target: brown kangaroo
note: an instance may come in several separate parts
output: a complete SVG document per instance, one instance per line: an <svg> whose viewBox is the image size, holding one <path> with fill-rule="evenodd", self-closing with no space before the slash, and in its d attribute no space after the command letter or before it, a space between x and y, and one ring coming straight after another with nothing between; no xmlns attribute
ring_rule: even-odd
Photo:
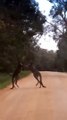
<svg viewBox="0 0 67 120"><path fill-rule="evenodd" d="M45 88L47 87L45 86L44 86L42 82L42 78L41 74L32 63L31 65L30 63L29 67L30 71L34 74L33 75L37 81L36 87L40 82L40 89L41 87L41 86Z"/></svg>
<svg viewBox="0 0 67 120"><path fill-rule="evenodd" d="M25 68L30 70L33 74L33 75L37 81L36 87L39 83L40 85L40 89L41 87L41 86L45 88L47 87L45 86L44 86L42 82L42 78L41 73L37 70L35 66L31 64L27 65L23 65L22 63L19 63L16 68L12 76L12 88L11 88L12 90L15 86L15 84L18 88L19 87L17 83L17 82L19 78L19 73L21 72L22 68L24 69Z"/></svg>
<svg viewBox="0 0 67 120"><path fill-rule="evenodd" d="M12 76L12 88L11 89L13 89L15 86L16 85L17 87L20 87L18 86L17 82L19 78L19 73L21 72L23 66L23 64L20 63L19 62ZM16 84L14 85L14 84Z"/></svg>

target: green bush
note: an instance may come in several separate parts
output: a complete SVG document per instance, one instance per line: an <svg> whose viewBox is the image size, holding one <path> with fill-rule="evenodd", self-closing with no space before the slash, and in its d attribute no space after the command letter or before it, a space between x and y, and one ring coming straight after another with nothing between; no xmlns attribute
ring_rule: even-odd
<svg viewBox="0 0 67 120"><path fill-rule="evenodd" d="M7 87L10 83L11 85L11 81L12 77L9 75L5 73L0 73L0 89ZM20 74L20 78L26 77L26 76L30 74L30 72L28 71L22 71Z"/></svg>

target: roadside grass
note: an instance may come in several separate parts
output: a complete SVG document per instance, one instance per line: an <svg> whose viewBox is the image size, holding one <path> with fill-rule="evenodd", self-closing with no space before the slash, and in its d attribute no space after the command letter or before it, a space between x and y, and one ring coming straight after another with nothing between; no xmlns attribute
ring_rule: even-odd
<svg viewBox="0 0 67 120"><path fill-rule="evenodd" d="M6 87L11 84L11 82L12 76L5 73L0 73L0 89L2 89ZM20 74L20 79L29 75L30 73L30 71L22 71Z"/></svg>

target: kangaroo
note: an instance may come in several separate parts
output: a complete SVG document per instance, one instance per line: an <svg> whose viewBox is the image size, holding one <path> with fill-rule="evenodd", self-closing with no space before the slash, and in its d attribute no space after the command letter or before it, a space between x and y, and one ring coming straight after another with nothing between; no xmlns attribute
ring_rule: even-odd
<svg viewBox="0 0 67 120"><path fill-rule="evenodd" d="M33 75L37 81L36 87L40 82L40 89L41 87L41 86L45 88L47 87L45 86L44 86L42 82L42 78L41 74L36 68L34 65L30 64L29 67L30 71L34 74Z"/></svg>
<svg viewBox="0 0 67 120"><path fill-rule="evenodd" d="M17 83L17 82L19 78L19 73L21 72L23 65L20 63L19 62L12 76L12 88L11 88L12 90L15 86L15 84L18 88L19 87Z"/></svg>

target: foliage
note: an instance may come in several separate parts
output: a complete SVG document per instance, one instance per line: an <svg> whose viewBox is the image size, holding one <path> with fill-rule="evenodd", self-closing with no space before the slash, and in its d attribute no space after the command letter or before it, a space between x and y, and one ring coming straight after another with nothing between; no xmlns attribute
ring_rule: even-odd
<svg viewBox="0 0 67 120"><path fill-rule="evenodd" d="M0 73L0 89L5 88L3 87L7 87L6 86L11 84L11 79L12 79L10 75L4 73ZM20 77L21 79L29 75L31 73L28 71L23 71L20 73Z"/></svg>
<svg viewBox="0 0 67 120"><path fill-rule="evenodd" d="M13 71L18 61L25 61L23 60L29 61L29 60L34 58L34 47L36 46L37 42L33 37L34 35L38 34L42 35L43 31L43 24L45 21L45 16L43 16L40 12L38 8L38 4L34 1L28 0L0 0L0 47L0 71L3 72L7 72L9 73Z"/></svg>
<svg viewBox="0 0 67 120"><path fill-rule="evenodd" d="M35 57L36 55L35 60L35 64L39 70L46 70L44 71L48 70L46 71L51 71L55 70L55 63L56 53L55 53L52 51L48 51L44 49L42 49L39 47L37 47Z"/></svg>
<svg viewBox="0 0 67 120"><path fill-rule="evenodd" d="M57 64L57 68L62 71L67 71L67 0L49 0L53 5L51 11L50 10L50 14L53 18L54 22L54 32L53 30L54 34L54 40L57 40L58 42L58 46L59 50L57 52L57 59L56 57Z"/></svg>

